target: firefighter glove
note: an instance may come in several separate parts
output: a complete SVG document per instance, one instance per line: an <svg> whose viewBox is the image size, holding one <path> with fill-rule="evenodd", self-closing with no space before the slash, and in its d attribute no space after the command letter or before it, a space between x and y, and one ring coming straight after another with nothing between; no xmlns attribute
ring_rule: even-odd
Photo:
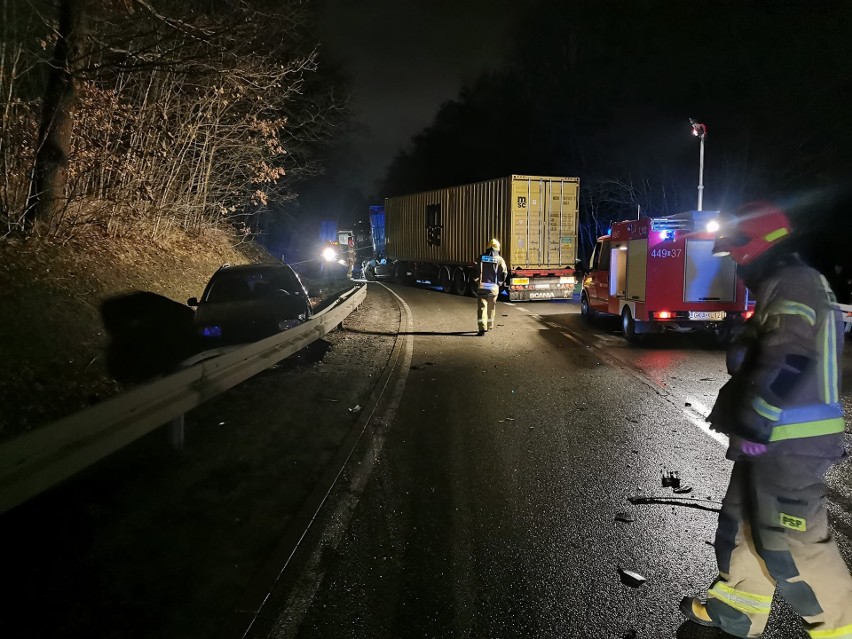
<svg viewBox="0 0 852 639"><path fill-rule="evenodd" d="M736 448L748 457L756 457L765 454L768 448L766 444L751 441L735 436L731 436L731 445Z"/></svg>

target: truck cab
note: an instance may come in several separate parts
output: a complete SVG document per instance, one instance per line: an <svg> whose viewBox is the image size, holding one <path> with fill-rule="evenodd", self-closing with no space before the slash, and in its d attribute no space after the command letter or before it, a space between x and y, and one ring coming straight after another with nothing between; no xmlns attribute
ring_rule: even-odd
<svg viewBox="0 0 852 639"><path fill-rule="evenodd" d="M689 211L675 215L657 218L642 218L615 223L610 233L598 239L584 276L581 297L581 314L587 321L598 315L620 316L625 338L630 342L638 342L643 334L671 331L683 332L706 331L723 336L749 316L748 292L737 275L736 264L728 257L717 257L712 254L718 215L716 211Z"/></svg>

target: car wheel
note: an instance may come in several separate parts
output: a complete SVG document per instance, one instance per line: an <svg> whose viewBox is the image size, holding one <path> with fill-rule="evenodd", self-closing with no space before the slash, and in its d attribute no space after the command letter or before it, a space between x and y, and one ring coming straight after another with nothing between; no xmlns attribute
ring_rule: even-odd
<svg viewBox="0 0 852 639"><path fill-rule="evenodd" d="M373 268L368 267L364 269L364 276L367 281L376 281L376 279L375 272Z"/></svg>
<svg viewBox="0 0 852 639"><path fill-rule="evenodd" d="M622 312L622 329L626 341L632 344L640 344L643 335L636 333L636 324L629 307L625 307Z"/></svg>
<svg viewBox="0 0 852 639"><path fill-rule="evenodd" d="M581 316L584 321L591 323L595 318L596 313L591 307L589 302L588 297L585 292L581 296Z"/></svg>

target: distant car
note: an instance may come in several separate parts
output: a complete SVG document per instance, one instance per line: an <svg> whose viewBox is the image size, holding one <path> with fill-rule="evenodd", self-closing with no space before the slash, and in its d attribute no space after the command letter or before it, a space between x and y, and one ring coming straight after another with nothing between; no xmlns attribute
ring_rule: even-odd
<svg viewBox="0 0 852 639"><path fill-rule="evenodd" d="M372 281L393 279L393 264L389 263L385 257L373 258L362 263L362 273L365 280Z"/></svg>
<svg viewBox="0 0 852 639"><path fill-rule="evenodd" d="M297 325L311 317L312 309L308 293L295 271L286 263L231 266L225 264L212 276L200 299L190 298L186 304L196 308L194 323L197 334L205 347L252 342L269 336Z"/></svg>

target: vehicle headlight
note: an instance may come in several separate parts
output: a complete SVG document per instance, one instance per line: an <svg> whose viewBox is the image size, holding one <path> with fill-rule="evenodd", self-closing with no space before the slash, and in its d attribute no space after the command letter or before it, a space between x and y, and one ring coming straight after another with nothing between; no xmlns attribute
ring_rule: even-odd
<svg viewBox="0 0 852 639"><path fill-rule="evenodd" d="M334 249L329 247L324 250L322 254L325 260L332 261L336 259L337 255Z"/></svg>

